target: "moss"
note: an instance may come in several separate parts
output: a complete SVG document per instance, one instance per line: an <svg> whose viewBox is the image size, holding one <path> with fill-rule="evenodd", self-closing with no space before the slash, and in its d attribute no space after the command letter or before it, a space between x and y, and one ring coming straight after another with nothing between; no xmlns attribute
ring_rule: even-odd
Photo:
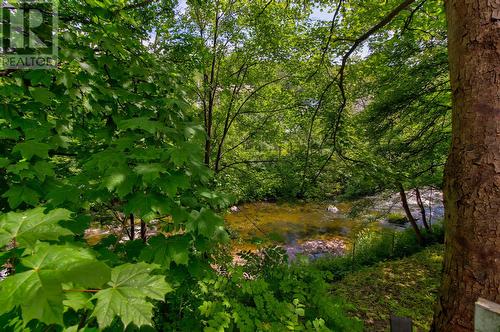
<svg viewBox="0 0 500 332"><path fill-rule="evenodd" d="M434 245L412 256L398 260L380 263L371 267L364 268L347 276L341 281L333 284L333 293L353 305L349 313L363 320L367 331L388 331L390 315L409 317L413 320L414 325L418 331L428 331L432 320L434 305L440 281L443 256L443 245Z"/></svg>
<svg viewBox="0 0 500 332"><path fill-rule="evenodd" d="M390 223L400 225L405 225L408 221L406 217L404 215L396 213L392 213L387 216L387 221Z"/></svg>

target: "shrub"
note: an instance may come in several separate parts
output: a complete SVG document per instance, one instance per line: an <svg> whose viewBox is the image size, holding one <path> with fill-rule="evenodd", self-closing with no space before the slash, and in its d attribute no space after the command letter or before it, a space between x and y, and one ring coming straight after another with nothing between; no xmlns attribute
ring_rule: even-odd
<svg viewBox="0 0 500 332"><path fill-rule="evenodd" d="M312 263L318 270L331 272L331 281L339 280L351 272L357 270L365 266L369 266L385 260L407 257L424 249L426 246L444 242L444 231L442 226L439 222L433 225L432 232L421 230L426 244L422 247L418 242L413 229L408 228L403 231L399 231L390 229L377 229L367 228L359 232L353 242L351 252L345 256L339 257L324 257L317 260Z"/></svg>
<svg viewBox="0 0 500 332"><path fill-rule="evenodd" d="M330 286L325 280L325 273L309 265L287 263L287 257L281 249L275 247L265 249L259 253L245 253L241 256L247 261L244 265L234 267L230 263L219 269L225 273L211 273L197 282L197 287L179 288L172 294L167 302L169 307L158 313L158 329L171 330L240 331L274 331L297 330L320 331L361 331L362 325L359 320L346 317L344 311L346 304L330 295ZM178 315L162 315L161 312L178 312ZM176 301L176 307L171 306Z"/></svg>

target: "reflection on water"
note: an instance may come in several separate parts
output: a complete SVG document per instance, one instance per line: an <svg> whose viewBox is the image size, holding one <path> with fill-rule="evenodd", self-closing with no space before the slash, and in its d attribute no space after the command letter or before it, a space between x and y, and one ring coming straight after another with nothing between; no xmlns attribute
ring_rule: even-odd
<svg viewBox="0 0 500 332"><path fill-rule="evenodd" d="M323 203L281 203L255 202L241 205L236 210L225 215L226 225L231 235L232 241L232 248L235 253L242 250L255 250L263 246L275 244L282 245L292 256L298 251L308 247L307 251L314 252L319 250L336 251L329 247L342 247L349 242L349 234L364 224L360 220L348 217L348 213L351 209L352 203L346 202L337 204L338 212L331 212L327 210L329 204ZM109 229L96 225L86 231L85 238L89 244L94 245L100 242L103 237L114 234L123 241L129 240L119 229Z"/></svg>
<svg viewBox="0 0 500 332"><path fill-rule="evenodd" d="M282 203L256 202L239 206L239 211L228 213L225 217L227 225L239 244L240 249L250 249L260 242L271 243L281 243L291 245L311 239L324 239L343 238L347 237L352 228L361 225L359 221L346 217L351 207L349 203L341 203L336 205L339 211L335 213L327 211L328 204L314 203L304 203L300 204Z"/></svg>

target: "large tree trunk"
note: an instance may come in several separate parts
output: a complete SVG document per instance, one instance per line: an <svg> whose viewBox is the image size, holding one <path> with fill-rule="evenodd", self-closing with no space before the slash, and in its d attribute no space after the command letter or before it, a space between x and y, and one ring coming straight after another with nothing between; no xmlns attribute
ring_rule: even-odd
<svg viewBox="0 0 500 332"><path fill-rule="evenodd" d="M444 195L446 212L445 221L446 247L443 278L432 330L454 332L473 331L474 303L480 296L500 304L500 96L500 0L447 0L446 4L451 82L453 93L453 132L452 149L446 166Z"/></svg>

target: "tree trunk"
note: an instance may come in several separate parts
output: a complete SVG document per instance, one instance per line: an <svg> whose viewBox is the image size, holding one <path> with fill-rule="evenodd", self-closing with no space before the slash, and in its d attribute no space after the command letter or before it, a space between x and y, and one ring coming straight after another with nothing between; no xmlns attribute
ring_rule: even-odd
<svg viewBox="0 0 500 332"><path fill-rule="evenodd" d="M141 219L140 228L140 235L143 242L146 243L147 239L147 228L146 223L142 220Z"/></svg>
<svg viewBox="0 0 500 332"><path fill-rule="evenodd" d="M500 4L498 0L446 0L446 7L448 26L448 42L451 84L453 92L453 124L452 147L445 170L444 200L445 204L445 253L443 277L433 325L433 331L473 331L474 302L480 297L500 303L500 100Z"/></svg>
<svg viewBox="0 0 500 332"><path fill-rule="evenodd" d="M219 6L218 0L216 6L214 29L214 33L212 43L212 58L210 70L210 75L209 79L205 74L205 89L209 88L208 89L209 94L208 97L208 107L205 111L205 127L207 138L206 136L205 144L204 161L207 166L210 167L210 162L212 146L212 131L213 117L214 105L216 96L217 88L216 79L217 55L217 46L219 30L219 22L220 18L218 10Z"/></svg>
<svg viewBox="0 0 500 332"><path fill-rule="evenodd" d="M415 231L416 237L420 245L424 245L424 241L419 228L416 222L416 221L412 215L408 205L406 194L403 186L401 183L397 183L398 186L400 194L402 205L405 212L408 220Z"/></svg>
<svg viewBox="0 0 500 332"><path fill-rule="evenodd" d="M418 188L415 188L415 192L417 203L420 209L421 213L422 221L424 226L427 231L431 231L431 229L428 223L427 222L425 207L422 200L420 192Z"/></svg>
<svg viewBox="0 0 500 332"><path fill-rule="evenodd" d="M204 156L204 162L207 167L210 167L210 163L211 147L211 140L209 135L211 135L211 125L209 128L207 125L206 130L207 138L205 139Z"/></svg>
<svg viewBox="0 0 500 332"><path fill-rule="evenodd" d="M129 238L132 242L134 240L135 236L135 223L134 214L131 213L129 216L130 220L130 227Z"/></svg>

